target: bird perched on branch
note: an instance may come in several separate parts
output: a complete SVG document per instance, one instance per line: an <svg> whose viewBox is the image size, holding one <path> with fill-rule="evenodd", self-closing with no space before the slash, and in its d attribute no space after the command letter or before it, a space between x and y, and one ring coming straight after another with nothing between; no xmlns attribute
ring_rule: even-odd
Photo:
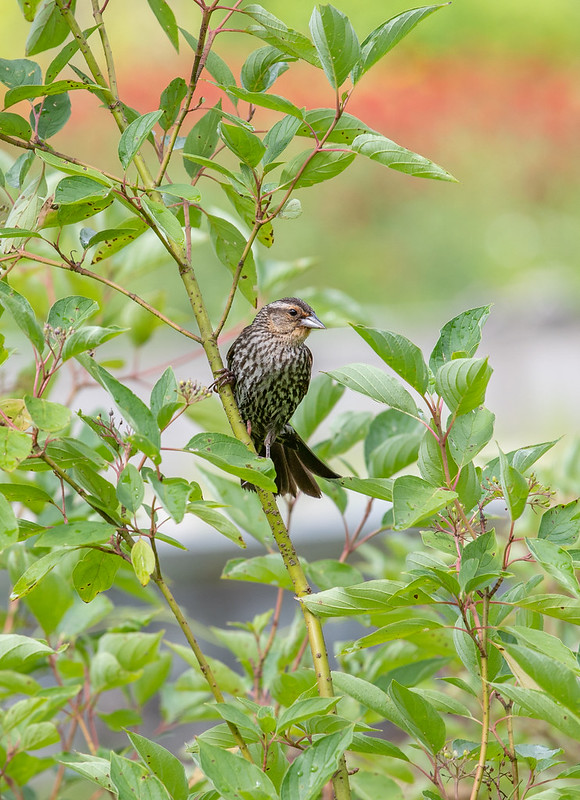
<svg viewBox="0 0 580 800"><path fill-rule="evenodd" d="M279 299L263 307L250 325L245 328L231 346L227 354L227 370L221 380L232 383L236 401L258 454L273 459L276 471L277 493L296 496L298 490L314 497L321 497L321 492L312 474L331 479L340 477L317 457L288 422L307 391L311 377L312 355L305 342L311 331L325 327L308 304L296 297ZM255 488L250 484L244 483L245 488Z"/></svg>

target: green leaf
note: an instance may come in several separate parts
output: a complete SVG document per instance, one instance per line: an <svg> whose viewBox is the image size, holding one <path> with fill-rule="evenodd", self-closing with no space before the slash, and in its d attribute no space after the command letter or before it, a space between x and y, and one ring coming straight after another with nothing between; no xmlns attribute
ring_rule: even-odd
<svg viewBox="0 0 580 800"><path fill-rule="evenodd" d="M491 306L487 305L463 312L445 324L440 332L440 336L431 354L429 364L432 371L436 373L443 364L452 360L457 355L470 358L474 356L481 340L481 329L489 315Z"/></svg>
<svg viewBox="0 0 580 800"><path fill-rule="evenodd" d="M116 527L102 521L80 520L74 522L58 524L41 533L36 542L36 546L48 548L76 547L97 544L105 544L116 533Z"/></svg>
<svg viewBox="0 0 580 800"><path fill-rule="evenodd" d="M351 364L339 369L327 372L327 374L339 383L347 387L411 416L418 417L418 410L410 394L402 388L396 379L386 374L379 368L366 364Z"/></svg>
<svg viewBox="0 0 580 800"><path fill-rule="evenodd" d="M426 392L429 380L429 372L420 349L404 336L388 331L380 330L360 325L353 325L354 330L365 340L384 362L390 366L394 371L422 395Z"/></svg>
<svg viewBox="0 0 580 800"><path fill-rule="evenodd" d="M0 496L0 551L17 542L19 529L18 522L10 504L3 493Z"/></svg>
<svg viewBox="0 0 580 800"><path fill-rule="evenodd" d="M139 800L171 800L168 791L157 777L150 774L139 762L131 761L112 751L111 755L110 776L117 791L119 800L135 800L137 786Z"/></svg>
<svg viewBox="0 0 580 800"><path fill-rule="evenodd" d="M141 201L153 219L166 235L170 239L182 245L185 243L185 233L180 223L174 214L164 204L143 196Z"/></svg>
<svg viewBox="0 0 580 800"><path fill-rule="evenodd" d="M60 548L59 550L49 553L33 562L25 571L16 582L10 595L10 599L13 600L23 597L30 593L62 560L63 556L63 552Z"/></svg>
<svg viewBox="0 0 580 800"><path fill-rule="evenodd" d="M444 400L450 411L457 415L465 414L483 404L486 391L492 372L487 359L467 358L459 358L444 364L438 369L436 376L436 390Z"/></svg>
<svg viewBox="0 0 580 800"><path fill-rule="evenodd" d="M17 86L9 90L6 95L5 100L5 109L20 102L25 99L31 99L39 97L66 96L69 91L82 90L95 91L99 87L69 79L66 79L45 84L26 84Z"/></svg>
<svg viewBox="0 0 580 800"><path fill-rule="evenodd" d="M194 155L199 156L205 159L209 159L213 154L219 141L218 126L221 119L221 100L218 104L208 111L197 121L188 134L184 143L183 154L184 154L184 166L188 174L192 179L200 171L200 166L196 165L185 157L187 155Z"/></svg>
<svg viewBox="0 0 580 800"><path fill-rule="evenodd" d="M546 692L533 689L510 685L509 683L502 682L496 684L490 683L502 696L512 700L521 706L520 715L530 716L544 720L554 727L573 739L577 741L580 737L580 719L560 704L551 699Z"/></svg>
<svg viewBox="0 0 580 800"><path fill-rule="evenodd" d="M164 0L146 0L162 28L168 37L175 50L179 52L179 43L178 28L174 14L167 2Z"/></svg>
<svg viewBox="0 0 580 800"><path fill-rule="evenodd" d="M454 461L458 467L462 467L469 463L491 439L493 435L495 417L493 413L482 407L473 410L457 417L454 421L448 436L449 448Z"/></svg>
<svg viewBox="0 0 580 800"><path fill-rule="evenodd" d="M69 63L79 49L79 42L75 39L66 44L51 62L46 71L45 80L46 84L53 82L58 75ZM95 25L83 31L82 34L84 40L88 39L92 33L99 27ZM25 81L29 83L32 81Z"/></svg>
<svg viewBox="0 0 580 800"><path fill-rule="evenodd" d="M402 719L391 697L378 687L368 681L348 673L333 671L332 676L333 685L337 691L348 695L383 718L387 719L402 727Z"/></svg>
<svg viewBox="0 0 580 800"><path fill-rule="evenodd" d="M35 639L25 636L17 634L0 634L0 669L5 670L16 670L21 673L29 672L39 661L49 654L54 654L53 649L46 644Z"/></svg>
<svg viewBox="0 0 580 800"><path fill-rule="evenodd" d="M377 415L371 423L364 445L365 460L369 475L379 478L387 478L417 460L419 449L424 433L424 426L417 420L395 409L390 409Z"/></svg>
<svg viewBox="0 0 580 800"><path fill-rule="evenodd" d="M70 30L69 26L54 0L43 0L35 15L27 37L25 52L27 56L38 54L61 44L69 34ZM69 7L70 11L74 14L76 4L76 0L72 0Z"/></svg>
<svg viewBox="0 0 580 800"><path fill-rule="evenodd" d="M266 151L263 157L263 164L267 165L275 161L282 152L283 152L293 139L300 125L300 120L292 115L287 115L282 119L275 123L271 129L264 136L263 143L266 147Z"/></svg>
<svg viewBox="0 0 580 800"><path fill-rule="evenodd" d="M153 487L156 495L166 512L178 523L183 520L185 513L187 501L191 492L192 487L186 479L182 478L166 478L160 479L156 473L152 470L147 470L147 478L149 482Z"/></svg>
<svg viewBox="0 0 580 800"><path fill-rule="evenodd" d="M26 434L16 430L2 426L0 426L0 468L8 472L12 472L21 463L26 459L31 452L32 448L32 440L30 436Z"/></svg>
<svg viewBox="0 0 580 800"><path fill-rule="evenodd" d="M556 594L542 594L540 595L525 596L511 601L517 606L539 612L540 614L545 615L566 621L576 625L580 625L580 602L578 599Z"/></svg>
<svg viewBox="0 0 580 800"><path fill-rule="evenodd" d="M580 596L580 588L571 555L565 550L552 541L545 539L528 539L525 540L528 548L535 559L545 570L549 574L557 580L560 585L576 597Z"/></svg>
<svg viewBox="0 0 580 800"><path fill-rule="evenodd" d="M183 448L190 451L212 463L227 473L235 475L268 491L275 491L274 470L271 460L259 457L249 451L244 444L233 437L224 434L212 433L202 433L195 435Z"/></svg>
<svg viewBox="0 0 580 800"><path fill-rule="evenodd" d="M116 789L110 779L111 765L108 759L82 754L73 753L75 754L61 754L61 757L56 760L70 769L108 791L115 793Z"/></svg>
<svg viewBox="0 0 580 800"><path fill-rule="evenodd" d="M529 647L504 642L501 647L524 671L535 684L526 688L541 688L555 700L561 703L576 714L580 713L580 689L576 672L569 669L560 662Z"/></svg>
<svg viewBox="0 0 580 800"><path fill-rule="evenodd" d="M30 124L22 117L20 115L8 112L0 112L0 132L7 135L23 139L29 141L32 135L32 130Z"/></svg>
<svg viewBox="0 0 580 800"><path fill-rule="evenodd" d="M285 188L292 183L295 189L306 188L333 178L342 172L351 164L355 157L355 153L321 149L312 156L312 150L303 151L290 160L283 170L280 180L280 188Z"/></svg>
<svg viewBox="0 0 580 800"><path fill-rule="evenodd" d="M54 202L58 205L79 203L90 199L108 197L110 188L88 177L82 176L70 176L62 179L57 186L55 190Z"/></svg>
<svg viewBox="0 0 580 800"><path fill-rule="evenodd" d="M128 328L119 328L115 326L105 328L97 326L85 326L76 331L66 339L62 352L62 359L65 361L80 354L94 349L101 344L125 332Z"/></svg>
<svg viewBox="0 0 580 800"><path fill-rule="evenodd" d="M396 15L385 22L372 31L361 44L361 57L359 63L354 67L352 79L354 83L377 62L381 59L407 35L422 20L447 4L441 4L412 9Z"/></svg>
<svg viewBox="0 0 580 800"><path fill-rule="evenodd" d="M277 800L278 795L269 777L256 764L246 761L243 757L198 740L200 766L204 773L211 781L220 795L225 800Z"/></svg>
<svg viewBox="0 0 580 800"><path fill-rule="evenodd" d="M334 383L328 375L321 374L311 381L307 394L292 418L292 424L304 439L308 440L320 424L329 414L344 393L344 388Z"/></svg>
<svg viewBox="0 0 580 800"><path fill-rule="evenodd" d="M393 502L394 530L404 530L413 526L448 506L458 497L457 493L443 489L434 488L431 484L416 476L402 476L394 480L393 487Z"/></svg>
<svg viewBox="0 0 580 800"><path fill-rule="evenodd" d="M132 464L127 464L121 473L117 485L117 496L120 503L130 512L134 513L139 509L143 502L144 496L144 487L141 475L137 468Z"/></svg>
<svg viewBox="0 0 580 800"><path fill-rule="evenodd" d="M355 732L352 743L349 748L349 751L365 753L372 755L381 755L399 759L405 761L410 761L402 750L387 740L361 733ZM375 795L375 800L377 796L381 795Z"/></svg>
<svg viewBox="0 0 580 800"><path fill-rule="evenodd" d="M133 428L135 432L132 438L141 450L155 461L159 458L160 438L159 428L151 412L143 402L127 387L122 384L102 367L93 360L85 355L80 355L76 358L95 380L109 392L120 412Z"/></svg>
<svg viewBox="0 0 580 800"><path fill-rule="evenodd" d="M434 620L423 618L410 618L410 619L394 622L380 628L374 632L355 641L345 646L342 651L343 654L348 654L387 642L416 636L421 633L439 629L443 627L441 623Z"/></svg>
<svg viewBox="0 0 580 800"><path fill-rule="evenodd" d="M188 512L192 513L230 540L239 546L245 549L246 545L236 526L226 517L214 508L202 501L196 501L189 504L187 508Z"/></svg>
<svg viewBox="0 0 580 800"><path fill-rule="evenodd" d="M320 68L320 63L316 49L310 40L302 34L286 26L282 21L258 4L250 4L242 10L255 21L258 25L251 25L246 29L248 33L258 37L294 58L303 60Z"/></svg>
<svg viewBox="0 0 580 800"><path fill-rule="evenodd" d="M287 56L278 49L271 46L266 46L253 51L248 57L242 66L240 75L242 85L247 91L256 93L266 91L282 73L288 69Z"/></svg>
<svg viewBox="0 0 580 800"><path fill-rule="evenodd" d="M350 725L344 730L327 735L313 743L292 762L282 781L280 792L280 800L314 800L319 797L323 787L331 778L337 769L339 761L352 742L354 725Z"/></svg>
<svg viewBox="0 0 580 800"><path fill-rule="evenodd" d="M393 481L388 478L358 478L354 476L350 477L340 478L335 482L347 489L372 497L388 501L392 501L392 493Z"/></svg>
<svg viewBox="0 0 580 800"><path fill-rule="evenodd" d="M37 320L34 312L28 300L18 293L4 281L0 281L0 304L4 309L9 311L17 325L30 341L37 351L41 354L44 349L44 338L42 330Z"/></svg>
<svg viewBox="0 0 580 800"><path fill-rule="evenodd" d="M248 103L293 116L301 120L304 118L304 112L286 98L279 95L254 92L248 90L235 87L223 87L229 96L248 102ZM242 127L241 130L246 130ZM230 146L228 142L225 143Z"/></svg>
<svg viewBox="0 0 580 800"><path fill-rule="evenodd" d="M235 275L247 245L247 241L240 231L231 223L221 217L213 215L207 215L210 228L210 235L213 247L218 259ZM238 283L238 289L251 305L255 307L257 302L257 279L256 266L251 249L247 252Z"/></svg>
<svg viewBox="0 0 580 800"><path fill-rule="evenodd" d="M322 5L314 8L310 21L310 30L319 59L326 76L332 86L337 89L343 84L360 57L360 44L351 23L347 16L331 5Z"/></svg>
<svg viewBox="0 0 580 800"><path fill-rule="evenodd" d="M381 134L365 133L356 137L352 143L351 147L354 152L365 156L381 164L414 177L427 178L446 181L456 182L455 178L443 168L428 159L401 146Z"/></svg>
<svg viewBox="0 0 580 800"><path fill-rule="evenodd" d="M130 244L144 233L148 228L147 222L139 218L131 218L124 221L120 227L101 231L91 238L87 247L91 247L97 244L101 244L95 251L92 259L91 264L97 263L111 256Z"/></svg>
<svg viewBox="0 0 580 800"><path fill-rule="evenodd" d="M281 713L277 721L276 731L279 732L291 729L293 726L310 718L322 714L328 714L336 705L340 698L336 697L327 698L315 697L296 701L288 708Z"/></svg>
<svg viewBox="0 0 580 800"><path fill-rule="evenodd" d="M51 432L61 431L69 425L71 416L70 409L63 405L45 400L41 398L37 398L26 395L24 399L25 400L26 408L35 426L41 430Z"/></svg>
<svg viewBox="0 0 580 800"><path fill-rule="evenodd" d="M172 126L176 119L180 109L182 101L185 99L187 92L187 85L184 79L180 77L175 77L162 92L159 105L161 111L163 112L159 122L161 128L166 131Z"/></svg>
<svg viewBox="0 0 580 800"><path fill-rule="evenodd" d="M74 567L72 575L75 588L80 598L86 603L90 602L100 593L110 589L120 566L121 560L112 553L108 553L95 549L89 549Z"/></svg>
<svg viewBox="0 0 580 800"><path fill-rule="evenodd" d="M135 749L149 769L156 775L166 788L173 800L187 800L188 794L188 784L184 767L177 757L160 745L136 733L127 731L128 736Z"/></svg>
<svg viewBox="0 0 580 800"><path fill-rule="evenodd" d="M160 109L143 115L131 122L121 136L118 147L118 155L122 165L126 170L142 145L149 135L157 121L160 119L163 113Z"/></svg>
<svg viewBox="0 0 580 800"><path fill-rule="evenodd" d="M10 89L22 85L38 85L42 83L42 72L40 66L34 61L27 59L17 59L11 60L0 58L0 81Z"/></svg>
<svg viewBox="0 0 580 800"><path fill-rule="evenodd" d="M352 786L356 793L356 797L360 800L376 800L377 797L387 797L391 800L403 800L403 794L401 789L395 780L377 772L370 772L363 770L359 770L351 779Z"/></svg>
<svg viewBox="0 0 580 800"><path fill-rule="evenodd" d="M445 724L433 706L416 691L410 690L393 680L389 689L389 694L412 736L420 741L435 756L444 747L446 735Z"/></svg>
<svg viewBox="0 0 580 800"><path fill-rule="evenodd" d="M152 574L156 569L155 557L149 538L140 536L131 549L131 561L137 578L143 587L149 583Z"/></svg>
<svg viewBox="0 0 580 800"><path fill-rule="evenodd" d="M50 309L47 321L52 328L59 327L66 329L79 325L98 310L99 306L94 300L81 296L74 295L62 298L56 301Z"/></svg>
<svg viewBox="0 0 580 800"><path fill-rule="evenodd" d="M226 564L221 575L223 579L246 581L273 585L289 590L293 588L291 580L284 566L281 556L277 552L266 555L247 559L230 559Z"/></svg>
<svg viewBox="0 0 580 800"><path fill-rule="evenodd" d="M429 603L433 602L430 597L413 583L405 586L399 582L387 580L371 580L361 584L345 587L339 587L327 590L301 598L300 602L318 617L344 617L376 612L383 613L398 607L410 605L414 606L422 602ZM423 584L426 579L420 579Z"/></svg>
<svg viewBox="0 0 580 800"><path fill-rule="evenodd" d="M565 545L570 546L575 544L578 538L580 531L580 500L575 500L565 505L559 505L552 508L545 512L542 517L538 533L538 538L552 542L558 545Z"/></svg>
<svg viewBox="0 0 580 800"><path fill-rule="evenodd" d="M60 131L64 126L70 117L71 113L71 103L68 93L59 93L43 100L41 104L37 104L34 108L35 112L39 114L39 118L37 128L38 135L40 139L45 140L51 137ZM31 111L30 118L30 123L34 126L34 116ZM51 84L51 86L56 86L56 84Z"/></svg>
<svg viewBox="0 0 580 800"><path fill-rule="evenodd" d="M18 748L21 751L28 751L42 748L60 741L60 735L54 723L46 721L27 725L23 732Z"/></svg>
<svg viewBox="0 0 580 800"><path fill-rule="evenodd" d="M66 160L49 152L37 149L36 154L44 162L58 170L66 174L75 175L79 175L91 178L96 181L106 186L112 187L114 185L112 181L99 171L93 168L73 163Z"/></svg>
<svg viewBox="0 0 580 800"><path fill-rule="evenodd" d="M159 191L172 196L187 200L188 202L197 203L201 199L201 195L198 189L189 184L176 183L172 184L165 184L158 187Z"/></svg>
<svg viewBox="0 0 580 800"><path fill-rule="evenodd" d="M516 637L519 644L524 644L536 652L540 652L560 662L569 669L578 674L580 670L576 656L559 638L544 631L520 625L515 625L511 626L503 626L502 630Z"/></svg>
<svg viewBox="0 0 580 800"><path fill-rule="evenodd" d="M528 482L520 472L510 465L505 455L500 448L500 480L504 498L507 504L511 519L514 520L518 519L524 511L530 488Z"/></svg>
<svg viewBox="0 0 580 800"><path fill-rule="evenodd" d="M322 559L305 565L305 571L309 579L313 581L321 590L341 586L345 587L363 582L363 575L359 570L352 566L341 562L335 559Z"/></svg>
<svg viewBox="0 0 580 800"><path fill-rule="evenodd" d="M242 127L233 125L229 125L221 121L218 128L221 137L228 148L243 162L251 167L256 167L260 161L265 152L265 148L260 139L249 131Z"/></svg>

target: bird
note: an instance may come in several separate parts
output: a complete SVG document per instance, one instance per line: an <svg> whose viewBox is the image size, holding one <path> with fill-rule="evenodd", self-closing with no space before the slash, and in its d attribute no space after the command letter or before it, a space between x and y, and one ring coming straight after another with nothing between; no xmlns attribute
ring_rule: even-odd
<svg viewBox="0 0 580 800"><path fill-rule="evenodd" d="M257 453L272 459L276 470L276 494L296 497L298 490L311 497L321 497L321 491L312 474L329 479L341 477L319 459L288 422L308 390L312 368L312 355L305 342L312 330L326 328L311 307L304 301L296 297L285 297L263 306L249 326L245 327L229 348L226 358L227 369L219 380L232 383L234 396ZM242 487L255 490L252 484L243 481Z"/></svg>

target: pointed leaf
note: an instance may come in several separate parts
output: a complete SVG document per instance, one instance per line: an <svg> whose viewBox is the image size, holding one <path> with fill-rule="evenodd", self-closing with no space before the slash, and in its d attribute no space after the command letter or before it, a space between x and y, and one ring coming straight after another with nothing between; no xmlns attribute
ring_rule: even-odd
<svg viewBox="0 0 580 800"><path fill-rule="evenodd" d="M459 358L442 365L436 375L436 390L443 399L451 412L457 415L465 414L483 404L488 383L491 377L492 371L487 359L465 358Z"/></svg>
<svg viewBox="0 0 580 800"><path fill-rule="evenodd" d="M386 374L378 368L367 364L352 364L339 369L327 372L327 374L339 383L365 395L379 402L390 406L414 417L418 416L417 408L410 394L400 386L397 380Z"/></svg>
<svg viewBox="0 0 580 800"><path fill-rule="evenodd" d="M429 379L429 373L420 349L404 336L388 331L380 330L360 325L353 325L354 330L366 341L385 363L389 365L394 371L422 395L426 392Z"/></svg>
<svg viewBox="0 0 580 800"><path fill-rule="evenodd" d="M565 505L559 505L552 508L545 512L542 517L538 534L538 538L550 541L558 545L565 545L570 546L575 544L578 538L580 531L580 500L575 500Z"/></svg>
<svg viewBox="0 0 580 800"><path fill-rule="evenodd" d="M211 781L224 800L277 800L278 795L269 777L256 764L246 761L243 757L201 741L198 741L200 765L204 773Z"/></svg>
<svg viewBox="0 0 580 800"><path fill-rule="evenodd" d="M441 330L439 339L431 355L429 365L435 374L443 364L452 360L456 354L470 358L474 356L481 340L481 329L489 315L491 306L487 305L463 312L445 324Z"/></svg>
<svg viewBox="0 0 580 800"><path fill-rule="evenodd" d="M143 115L131 122L121 136L118 147L118 154L122 165L126 170L130 163L151 132L154 126L163 114L162 110L157 110Z"/></svg>
<svg viewBox="0 0 580 800"><path fill-rule="evenodd" d="M0 303L5 309L9 311L19 328L28 338L39 353L42 353L45 344L42 330L37 320L31 305L28 300L18 293L4 281L0 281Z"/></svg>
<svg viewBox="0 0 580 800"><path fill-rule="evenodd" d="M220 217L213 215L208 215L212 244L219 260L235 275L247 245L247 241L240 231L230 222ZM257 297L257 277L256 266L251 248L245 257L238 284L238 289L252 306L256 307Z"/></svg>
<svg viewBox="0 0 580 800"><path fill-rule="evenodd" d="M360 57L360 44L351 23L347 16L331 5L322 5L314 8L310 21L310 29L314 44L327 79L336 90L343 84Z"/></svg>
<svg viewBox="0 0 580 800"><path fill-rule="evenodd" d="M539 539L526 539L527 546L537 562L553 577L557 580L560 585L576 597L580 597L580 587L571 555L565 550L552 541L538 538Z"/></svg>
<svg viewBox="0 0 580 800"><path fill-rule="evenodd" d="M314 800L319 797L323 787L331 778L337 769L339 760L352 742L354 725L350 725L342 731L325 736L312 744L293 761L285 775L280 790L280 800Z"/></svg>
<svg viewBox="0 0 580 800"><path fill-rule="evenodd" d="M355 157L355 153L321 149L312 156L312 151L308 150L298 154L285 166L280 179L280 186L285 188L292 183L295 189L306 188L333 178L342 172L351 164Z"/></svg>
<svg viewBox="0 0 580 800"><path fill-rule="evenodd" d="M224 434L210 433L201 433L196 435L183 448L192 452L223 470L268 491L276 491L275 481L273 477L275 471L271 460L257 456L248 450L245 445L233 437Z"/></svg>
<svg viewBox="0 0 580 800"><path fill-rule="evenodd" d="M356 137L351 146L352 150L394 170L417 177L456 182L455 178L443 168L428 159L401 146L380 134L365 133Z"/></svg>
<svg viewBox="0 0 580 800"><path fill-rule="evenodd" d="M445 724L433 706L416 691L409 690L393 679L389 692L411 735L419 740L434 756L444 747L446 735Z"/></svg>
<svg viewBox="0 0 580 800"><path fill-rule="evenodd" d="M16 467L28 457L32 450L32 440L30 436L24 433L4 426L0 426L0 468L8 472L12 472Z"/></svg>
<svg viewBox="0 0 580 800"><path fill-rule="evenodd" d="M458 497L457 493L444 489L437 489L419 477L413 476L403 476L396 479L393 484L393 502L394 530L404 530L413 526L448 506Z"/></svg>
<svg viewBox="0 0 580 800"><path fill-rule="evenodd" d="M168 37L175 50L179 52L179 44L178 29L174 13L168 4L165 0L146 0L162 28Z"/></svg>

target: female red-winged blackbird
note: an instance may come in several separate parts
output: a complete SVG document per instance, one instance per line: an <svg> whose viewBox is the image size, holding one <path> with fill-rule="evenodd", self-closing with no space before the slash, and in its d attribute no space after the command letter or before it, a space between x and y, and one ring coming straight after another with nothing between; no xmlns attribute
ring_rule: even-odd
<svg viewBox="0 0 580 800"><path fill-rule="evenodd" d="M259 311L251 325L245 328L231 346L227 354L228 373L225 377L233 382L236 401L258 454L272 458L276 469L277 493L296 495L298 489L312 497L321 497L321 492L311 473L327 478L340 477L314 454L288 422L307 390L311 376L312 354L304 343L311 330L325 327L308 304L297 298L283 298L265 306ZM250 484L242 484L247 488L255 488Z"/></svg>

